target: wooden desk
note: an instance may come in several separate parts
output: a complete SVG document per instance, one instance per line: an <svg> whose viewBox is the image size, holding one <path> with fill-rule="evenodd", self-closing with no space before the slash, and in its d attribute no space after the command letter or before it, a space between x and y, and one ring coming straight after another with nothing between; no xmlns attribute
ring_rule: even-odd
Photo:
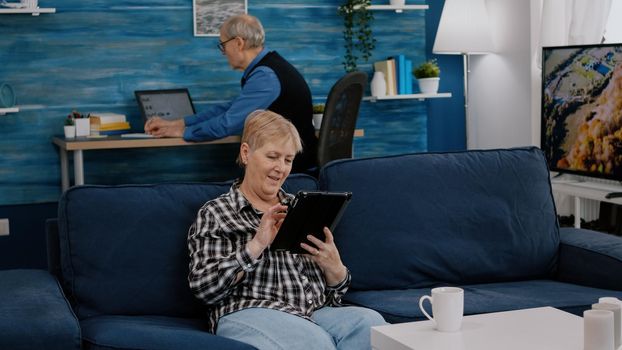
<svg viewBox="0 0 622 350"><path fill-rule="evenodd" d="M66 139L63 137L53 137L52 143L59 147L62 188L63 192L70 187L69 174L68 152L73 152L74 172L74 179L75 185L84 185L84 177L83 151L90 150L129 149L161 147L173 147L240 143L240 136L231 136L216 140L204 142L187 142L180 138L123 138L119 136L110 136L102 138L90 138L86 137L73 139ZM354 137L364 137L364 129L356 129Z"/></svg>
<svg viewBox="0 0 622 350"><path fill-rule="evenodd" d="M86 138L66 139L62 137L54 137L52 142L59 147L62 188L63 192L68 189L70 185L69 180L69 175L68 152L73 151L74 171L74 179L75 185L84 185L84 178L83 151L90 150L102 150L130 148L135 149L139 148L170 147L190 146L233 143L240 143L240 136L231 136L221 139L205 142L187 142L180 138L123 138L119 136L110 136L103 138Z"/></svg>

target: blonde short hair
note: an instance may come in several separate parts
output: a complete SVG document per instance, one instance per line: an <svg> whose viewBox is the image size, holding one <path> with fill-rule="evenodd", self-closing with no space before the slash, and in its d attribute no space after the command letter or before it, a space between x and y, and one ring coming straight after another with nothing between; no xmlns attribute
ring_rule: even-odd
<svg viewBox="0 0 622 350"><path fill-rule="evenodd" d="M263 47L265 39L265 33L262 24L256 17L245 14L231 16L222 24L221 29L228 40L235 37L239 37L245 40L245 48L249 49L254 48Z"/></svg>
<svg viewBox="0 0 622 350"><path fill-rule="evenodd" d="M294 145L296 153L300 153L303 148L302 142L298 132L294 125L289 120L274 112L267 110L256 110L248 115L245 122L244 129L241 140L242 143L247 143L252 150L257 149L261 147L269 141L278 140L291 141ZM238 155L237 162L240 166L244 167L240 155Z"/></svg>

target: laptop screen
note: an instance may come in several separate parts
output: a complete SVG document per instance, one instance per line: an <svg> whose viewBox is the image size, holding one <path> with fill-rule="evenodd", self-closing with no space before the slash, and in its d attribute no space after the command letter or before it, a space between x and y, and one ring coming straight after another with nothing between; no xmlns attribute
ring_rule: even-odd
<svg viewBox="0 0 622 350"><path fill-rule="evenodd" d="M188 89L183 88L181 89L155 90L143 90L135 91L135 96L144 121L151 117L156 116L169 120L173 120L182 118L186 116L196 114Z"/></svg>

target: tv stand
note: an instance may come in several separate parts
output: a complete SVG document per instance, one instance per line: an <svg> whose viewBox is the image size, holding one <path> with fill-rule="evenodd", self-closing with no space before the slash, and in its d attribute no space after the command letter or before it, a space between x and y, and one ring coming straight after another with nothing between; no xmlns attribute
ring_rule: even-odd
<svg viewBox="0 0 622 350"><path fill-rule="evenodd" d="M606 199L618 198L622 197L622 192L611 192L606 195L605 196Z"/></svg>
<svg viewBox="0 0 622 350"><path fill-rule="evenodd" d="M578 180L560 179L554 176L551 180L552 188L555 193L565 194L574 197L574 227L580 228L581 202L582 198L595 200L615 204L622 205L622 185Z"/></svg>

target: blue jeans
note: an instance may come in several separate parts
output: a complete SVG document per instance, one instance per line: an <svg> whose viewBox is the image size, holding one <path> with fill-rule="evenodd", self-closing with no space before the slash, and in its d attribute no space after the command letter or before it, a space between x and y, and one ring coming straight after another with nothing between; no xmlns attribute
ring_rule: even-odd
<svg viewBox="0 0 622 350"><path fill-rule="evenodd" d="M217 329L217 335L238 340L252 345L261 350L294 350L298 349L329 350L354 350L371 349L370 338L370 327L386 323L380 314L372 310L360 307L350 306L346 307L324 307L314 312L312 316L314 323L300 317L276 310L261 308L253 308L241 310L227 315L220 318Z"/></svg>

